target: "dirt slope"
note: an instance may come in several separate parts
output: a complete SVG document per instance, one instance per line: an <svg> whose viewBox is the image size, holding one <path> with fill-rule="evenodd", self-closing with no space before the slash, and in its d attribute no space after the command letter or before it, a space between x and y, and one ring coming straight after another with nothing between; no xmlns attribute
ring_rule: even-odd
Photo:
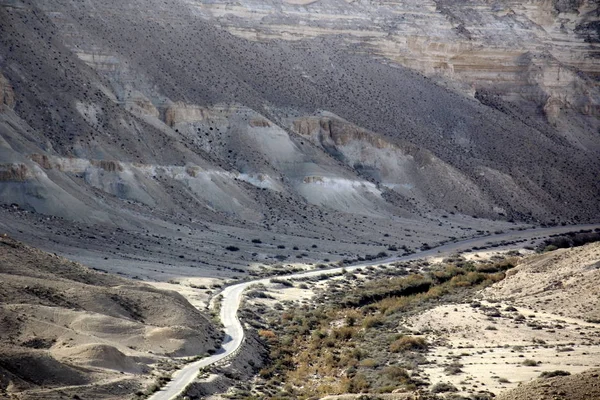
<svg viewBox="0 0 600 400"><path fill-rule="evenodd" d="M426 332L437 346L427 358L432 362L426 369L432 384L443 382L451 383L467 395L483 389L499 394L553 371L562 370L575 374L600 366L600 321L598 317L598 282L600 278L600 243L530 255L521 259L516 267L508 271L505 279L483 290L472 302L442 305L406 321L414 332ZM544 385L535 383L530 387L540 388Z"/></svg>
<svg viewBox="0 0 600 400"><path fill-rule="evenodd" d="M121 380L133 381L138 387L165 368L159 364L167 356L192 356L201 355L214 348L219 334L209 320L177 293L159 290L144 284L91 270L80 264L31 248L3 235L0 239L0 377L0 391L25 398L51 395L45 391L75 385L78 393L85 393L95 384L103 384Z"/></svg>
<svg viewBox="0 0 600 400"><path fill-rule="evenodd" d="M483 293L488 299L496 299L511 300L517 305L566 317L600 322L600 288L597 284L600 280L600 243L594 243L585 246L558 250L530 257L511 272L509 277Z"/></svg>

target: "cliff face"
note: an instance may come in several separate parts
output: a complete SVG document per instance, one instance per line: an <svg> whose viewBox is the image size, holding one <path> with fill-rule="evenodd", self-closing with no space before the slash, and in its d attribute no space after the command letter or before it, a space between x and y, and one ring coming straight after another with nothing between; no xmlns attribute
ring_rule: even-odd
<svg viewBox="0 0 600 400"><path fill-rule="evenodd" d="M271 1L262 2L259 8L254 1L197 3L196 8L204 16L216 20L233 34L252 40L267 41L276 39L295 40L333 36L340 37L356 51L379 56L388 61L418 70L428 75L455 82L462 91L473 93L482 89L491 89L507 99L529 102L543 109L551 122L558 122L564 109L572 109L582 114L597 117L600 113L599 91L600 9L595 0L562 1L558 0L501 1L491 2L483 0L466 1L444 0L368 2L319 0L304 3Z"/></svg>
<svg viewBox="0 0 600 400"><path fill-rule="evenodd" d="M600 216L599 187L600 153L598 6L592 1L411 1L373 3L331 0L281 2L150 0L76 2L70 1L0 0L0 200L26 209L88 223L145 224L146 218L204 221L214 225L319 237L351 226L339 221L359 221L364 225L345 240L360 243L366 232L380 232L382 222L402 218L403 223L425 224L451 213L501 220L572 222L593 220ZM445 237L456 236L457 225L449 224Z"/></svg>

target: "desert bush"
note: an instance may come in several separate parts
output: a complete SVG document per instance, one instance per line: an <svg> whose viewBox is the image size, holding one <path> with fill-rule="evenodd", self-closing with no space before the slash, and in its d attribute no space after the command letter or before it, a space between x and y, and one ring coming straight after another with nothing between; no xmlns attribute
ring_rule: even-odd
<svg viewBox="0 0 600 400"><path fill-rule="evenodd" d="M465 272L465 270L454 265L448 265L442 270L438 271L434 271L432 274L437 283L443 283L458 275L463 275Z"/></svg>
<svg viewBox="0 0 600 400"><path fill-rule="evenodd" d="M466 287L475 286L479 284L483 283L487 281L490 283L497 282L504 279L504 273L492 274L488 274L480 272L470 272L465 275L461 275L453 277L450 281L450 287Z"/></svg>
<svg viewBox="0 0 600 400"><path fill-rule="evenodd" d="M463 373L462 369L463 365L459 363L453 363L449 365L448 365L444 368L444 372L448 375L457 375Z"/></svg>
<svg viewBox="0 0 600 400"><path fill-rule="evenodd" d="M286 287L293 287L293 283L288 280L277 278L274 278L270 279L270 282L275 284L279 284Z"/></svg>
<svg viewBox="0 0 600 400"><path fill-rule="evenodd" d="M400 310L407 308L414 300L410 297L393 297L391 298L387 298L380 301L374 305L380 312L386 315L390 315Z"/></svg>
<svg viewBox="0 0 600 400"><path fill-rule="evenodd" d="M446 286L442 285L438 285L438 286L431 287L427 292L422 295L422 300L428 300L435 299L439 298L448 293L448 290Z"/></svg>
<svg viewBox="0 0 600 400"><path fill-rule="evenodd" d="M373 303L391 297L408 296L419 293L427 292L432 285L431 279L419 274L414 274L404 278L395 278L391 279L384 284L380 281L368 284L363 291L353 293L345 297L342 304L347 307L358 307Z"/></svg>
<svg viewBox="0 0 600 400"><path fill-rule="evenodd" d="M150 395L160 390L160 386L158 384L154 383L152 383L146 390L146 395Z"/></svg>
<svg viewBox="0 0 600 400"><path fill-rule="evenodd" d="M537 364L539 363L534 360L530 359L525 359L522 363L522 365L532 367L539 365Z"/></svg>
<svg viewBox="0 0 600 400"><path fill-rule="evenodd" d="M567 371L561 370L556 370L552 371L545 371L541 373L539 377L542 378L549 378L561 376L567 376L571 375L571 373Z"/></svg>
<svg viewBox="0 0 600 400"><path fill-rule="evenodd" d="M383 371L384 374L389 378L395 381L405 381L409 380L409 376L407 371L403 368L398 366L387 366Z"/></svg>
<svg viewBox="0 0 600 400"><path fill-rule="evenodd" d="M379 326L383 324L383 320L381 317L377 316L368 316L363 320L362 324L363 328L367 329Z"/></svg>
<svg viewBox="0 0 600 400"><path fill-rule="evenodd" d="M440 382L436 384L431 388L431 392L436 394L439 393L457 392L458 390L455 386L450 383L442 382Z"/></svg>
<svg viewBox="0 0 600 400"><path fill-rule="evenodd" d="M473 394L470 396L470 400L492 400L495 395L488 392L480 392L478 393Z"/></svg>
<svg viewBox="0 0 600 400"><path fill-rule="evenodd" d="M361 367L368 368L374 368L378 366L379 364L376 359L370 358L366 358L368 359L361 360L359 364Z"/></svg>
<svg viewBox="0 0 600 400"><path fill-rule="evenodd" d="M246 296L249 298L253 298L270 299L274 299L274 297L262 290L256 289L246 292Z"/></svg>
<svg viewBox="0 0 600 400"><path fill-rule="evenodd" d="M423 338L412 336L402 336L390 344L390 351L394 353L405 351L415 351L426 350L428 346L426 340Z"/></svg>
<svg viewBox="0 0 600 400"><path fill-rule="evenodd" d="M264 339L271 340L276 339L276 333L270 330L259 330L258 332L259 336L263 338Z"/></svg>
<svg viewBox="0 0 600 400"><path fill-rule="evenodd" d="M363 392L369 388L370 384L365 376L361 374L358 374L352 378L348 379L343 386L343 390L348 393L359 393Z"/></svg>
<svg viewBox="0 0 600 400"><path fill-rule="evenodd" d="M600 241L600 233L588 231L586 232L575 232L557 236L547 239L539 245L536 249L537 252L546 252L555 250L561 248L578 247L590 243Z"/></svg>
<svg viewBox="0 0 600 400"><path fill-rule="evenodd" d="M352 327L344 326L345 327L340 327L332 330L330 335L333 339L340 340L349 340L353 338L356 332L356 329Z"/></svg>
<svg viewBox="0 0 600 400"><path fill-rule="evenodd" d="M497 262L491 263L481 264L476 267L476 272L492 273L496 273L506 271L513 268L517 266L517 258L511 257L512 258L507 258Z"/></svg>

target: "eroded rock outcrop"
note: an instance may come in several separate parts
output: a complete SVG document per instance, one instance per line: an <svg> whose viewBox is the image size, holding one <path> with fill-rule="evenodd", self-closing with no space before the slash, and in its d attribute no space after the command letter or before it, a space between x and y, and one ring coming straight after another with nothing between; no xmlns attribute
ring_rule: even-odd
<svg viewBox="0 0 600 400"><path fill-rule="evenodd" d="M0 111L2 111L2 107L13 108L15 103L15 97L13 88L3 74L0 71Z"/></svg>
<svg viewBox="0 0 600 400"><path fill-rule="evenodd" d="M52 0L28 2L40 18L31 19L27 9L1 7L0 53L7 55L1 66L4 79L2 103L14 104L11 86L18 89L15 111L0 115L4 165L32 160L37 182L4 186L5 199L42 211L50 200L59 208L67 196L118 213L122 205L151 214L156 210L185 218L204 218L216 223L245 223L246 218L265 227L295 225L304 220L314 223L316 209L353 214L377 212L386 218L412 209L531 221L548 220L560 214L560 221L589 220L597 216L598 170L598 95L595 33L596 5L589 1L567 2L502 0L498 2L437 0L367 3L327 0L292 2L265 0L260 7L245 0L232 4L164 0L105 0L92 5ZM19 179L27 173L5 167L5 178ZM323 211L322 223L330 224Z"/></svg>
<svg viewBox="0 0 600 400"><path fill-rule="evenodd" d="M26 165L21 163L14 163L12 164L0 164L0 182L23 182L28 180L32 178L32 174Z"/></svg>

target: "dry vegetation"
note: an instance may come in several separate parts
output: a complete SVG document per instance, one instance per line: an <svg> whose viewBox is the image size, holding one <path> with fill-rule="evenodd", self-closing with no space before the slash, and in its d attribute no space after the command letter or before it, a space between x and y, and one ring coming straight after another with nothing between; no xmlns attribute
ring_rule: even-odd
<svg viewBox="0 0 600 400"><path fill-rule="evenodd" d="M320 293L312 303L305 302L301 305L288 303L282 312L265 313L258 299L244 310L248 321L258 319L254 324L270 351L270 361L260 372L254 392L234 392L229 395L234 398L289 399L306 399L346 393L384 394L401 391L424 390L430 385L421 375L422 365L428 362L425 356L432 344L425 334L411 333L400 323L404 317L431 308L442 302L458 301L478 290L504 279L505 271L517 265L517 257L489 262L468 262L461 258L447 259L445 263L430 265L425 262L368 268L354 273L346 273L323 284L314 279L294 283L298 285L321 285ZM438 393L454 390L439 384L431 390ZM251 317L250 307L256 312Z"/></svg>

